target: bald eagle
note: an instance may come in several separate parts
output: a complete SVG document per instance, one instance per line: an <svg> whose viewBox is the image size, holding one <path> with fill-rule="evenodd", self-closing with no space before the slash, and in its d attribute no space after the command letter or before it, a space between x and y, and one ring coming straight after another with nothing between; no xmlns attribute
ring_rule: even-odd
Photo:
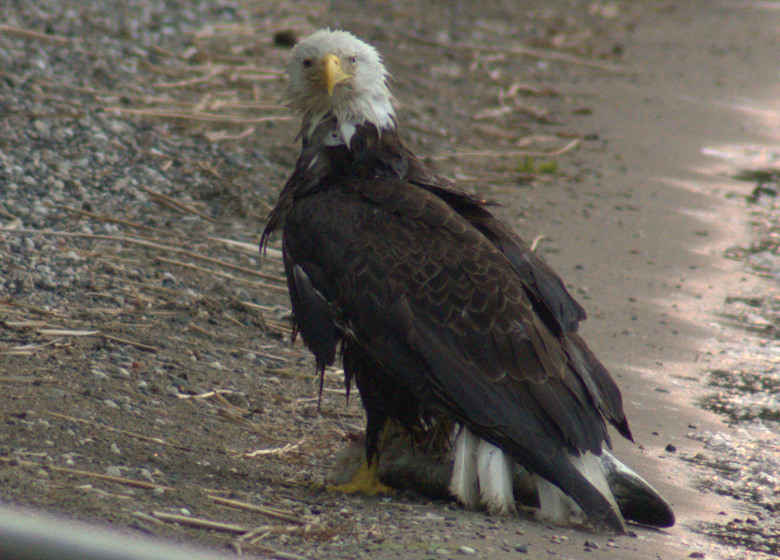
<svg viewBox="0 0 780 560"><path fill-rule="evenodd" d="M515 233L493 215L489 201L467 193L426 167L403 143L398 133L392 96L386 84L388 74L376 50L347 32L324 30L310 36L294 47L288 69L287 104L302 115L302 152L268 220L260 245L264 247L272 233L281 229L283 256L296 330L314 355L319 372L336 361L340 349L348 390L354 380L366 412L366 464L369 474L376 463L380 434L386 422L393 419L409 430L449 425L454 467L449 490L467 507L482 505L494 513L514 510L511 477L515 463L535 474L543 515L558 523L568 523L570 514L581 510L594 525L623 533L624 523L597 459L604 445L611 446L607 423L628 439L632 439L616 383L575 331L586 313L568 292L560 278Z"/></svg>

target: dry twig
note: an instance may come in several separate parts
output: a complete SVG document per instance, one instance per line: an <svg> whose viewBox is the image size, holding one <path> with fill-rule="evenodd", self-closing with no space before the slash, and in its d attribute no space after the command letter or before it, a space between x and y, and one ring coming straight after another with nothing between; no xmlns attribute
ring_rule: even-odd
<svg viewBox="0 0 780 560"><path fill-rule="evenodd" d="M40 40L57 43L62 45L70 43L67 38L54 35L51 35L25 29L6 25L0 25L0 33L4 33L10 35L24 38Z"/></svg>
<svg viewBox="0 0 780 560"><path fill-rule="evenodd" d="M146 248L176 253L229 268L235 269L248 274L284 283L285 279L278 276L270 275L261 272L236 265L198 253L168 244L161 244L155 241L137 237L120 236L97 234L86 234L73 232L26 230L18 230L2 228L0 232L10 232L25 235L44 235L112 241L142 246ZM241 279L230 275L184 263L160 258L160 260L181 266L200 270L212 274L216 274L237 281L247 283L260 288L272 290L284 293L287 289L286 286L273 286L258 282ZM29 306L24 306L35 310L41 314L54 314L56 313ZM10 305L16 305L9 301L3 299L0 303L6 303Z"/></svg>
<svg viewBox="0 0 780 560"><path fill-rule="evenodd" d="M621 66L578 57L564 53L519 46L508 46L504 47L492 45L481 45L465 43L455 44L447 44L402 31L385 28L385 32L391 32L421 44L451 50L473 52L481 51L520 55L535 58L591 67L612 73L621 73L625 71Z"/></svg>
<svg viewBox="0 0 780 560"><path fill-rule="evenodd" d="M126 113L144 117L188 120L206 122L214 122L236 124L257 124L274 121L282 121L291 120L293 117L285 116L271 116L252 118L237 116L222 115L211 113L180 113L168 111L159 111L140 109L131 109L120 107L107 107L107 109L122 113Z"/></svg>
<svg viewBox="0 0 780 560"><path fill-rule="evenodd" d="M28 384L51 383L56 383L58 379L51 377L46 377L42 378L33 376L12 376L8 377L0 377L0 383L9 383ZM1 350L0 350L0 354L7 354Z"/></svg>
<svg viewBox="0 0 780 560"><path fill-rule="evenodd" d="M207 529L235 533L245 533L251 530L247 527L239 525L226 523L199 518L180 515L157 511L153 511L152 514L155 518L165 521L181 524L203 529Z"/></svg>
<svg viewBox="0 0 780 560"><path fill-rule="evenodd" d="M579 144L580 139L574 139L563 147L557 150L548 152L538 151L528 151L524 150L516 151L468 151L452 152L448 154L433 156L429 159L436 160L442 160L451 158L466 157L484 157L488 158L509 157L557 157L571 150Z"/></svg>
<svg viewBox="0 0 780 560"><path fill-rule="evenodd" d="M258 456L277 455L282 455L297 450L302 445L306 438L304 438L294 444L290 443L278 448L263 449L245 453L244 456L249 458L253 458Z"/></svg>
<svg viewBox="0 0 780 560"><path fill-rule="evenodd" d="M287 286L278 286L252 280L243 279L226 273L205 268L192 264L161 257L157 257L158 261L206 273L210 275L214 275L228 279L232 281L243 283L259 288L282 293L287 293Z"/></svg>
<svg viewBox="0 0 780 560"><path fill-rule="evenodd" d="M117 483L128 486L146 489L162 489L168 491L173 489L163 485L115 476L68 468L52 466L30 461L26 461L3 457L0 457L0 463L11 466L36 467L58 473L97 479Z"/></svg>
<svg viewBox="0 0 780 560"><path fill-rule="evenodd" d="M192 451L191 448L172 443L169 443L158 437L151 437L106 425L75 417L51 411L43 411L46 415L68 421L89 426L100 428L112 433L119 433L146 442L166 446L185 451Z"/></svg>
<svg viewBox="0 0 780 560"><path fill-rule="evenodd" d="M296 515L294 511L254 504L220 497L211 495L207 495L208 498L216 503L236 508L259 513L277 519L292 523L303 524L309 522L300 516Z"/></svg>
<svg viewBox="0 0 780 560"><path fill-rule="evenodd" d="M199 211L192 206L167 196L161 193L145 188L141 188L153 201L168 207L193 214L213 223L220 223L219 221Z"/></svg>
<svg viewBox="0 0 780 560"><path fill-rule="evenodd" d="M157 353L159 351L159 347L144 344L104 333L100 333L100 336L105 339L116 343L121 344L129 345L144 351Z"/></svg>

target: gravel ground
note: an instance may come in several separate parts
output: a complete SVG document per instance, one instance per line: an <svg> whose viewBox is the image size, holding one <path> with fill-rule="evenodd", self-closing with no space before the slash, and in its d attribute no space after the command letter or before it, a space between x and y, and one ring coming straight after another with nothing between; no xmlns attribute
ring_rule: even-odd
<svg viewBox="0 0 780 560"><path fill-rule="evenodd" d="M446 558L451 556L641 558L674 548L670 557L722 553L688 533L673 543L639 528L632 539L545 527L529 519L494 519L409 492L382 499L342 497L325 492L322 485L338 451L363 428L358 399L345 403L342 371L328 371L320 408L313 362L300 343L290 345L289 307L278 250L261 259L256 249L266 214L297 158L295 121L278 104L290 37L327 25L345 25L379 46L395 76L403 124L413 148L469 187L488 179L488 195L506 204L504 216L532 239L551 204L543 199L555 184L570 192L600 172L571 147L574 140L616 165L606 140L587 130L592 100L560 92L559 85L619 74L624 42L641 14L675 12L669 3L531 1L520 23L511 20L515 11L499 2L482 3L474 14L470 4L395 2L357 5L341 0L326 8L313 2L107 0L94 2L40 0L0 4L0 339L0 383L5 388L0 436L0 499L15 506L30 506L88 521L244 553L288 557ZM777 552L778 450L729 440L720 432L692 434L705 447L701 454L684 459L697 470L702 494L726 494L750 504L745 517L696 529L725 543L760 552ZM702 403L719 413L736 414L751 435L777 429L777 403L752 376L758 368L776 373L777 305L769 296L757 302L738 295L723 305L723 318L758 329L767 341L741 370L743 383L760 385L747 404L744 390L724 391ZM735 255L766 270L776 265L776 229L764 229L765 253L735 247ZM503 41L536 50L531 57L495 50L441 49L436 44ZM465 150L517 152L512 158L438 158L443 154ZM555 258L556 242L548 239L539 249ZM599 211L587 200L581 214ZM765 216L775 202L764 196ZM587 289L577 291L587 305Z"/></svg>

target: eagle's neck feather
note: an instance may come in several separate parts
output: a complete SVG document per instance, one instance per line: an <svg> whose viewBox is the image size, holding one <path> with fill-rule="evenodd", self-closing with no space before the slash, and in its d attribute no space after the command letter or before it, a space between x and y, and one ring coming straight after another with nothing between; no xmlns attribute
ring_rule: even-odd
<svg viewBox="0 0 780 560"><path fill-rule="evenodd" d="M366 123L374 124L379 132L394 130L396 126L395 114L390 97L382 95L374 99L355 98L336 103L329 107L318 110L313 108L308 116L304 118L304 133L307 138L311 137L314 131L319 124L335 116L344 142L348 146L357 127Z"/></svg>

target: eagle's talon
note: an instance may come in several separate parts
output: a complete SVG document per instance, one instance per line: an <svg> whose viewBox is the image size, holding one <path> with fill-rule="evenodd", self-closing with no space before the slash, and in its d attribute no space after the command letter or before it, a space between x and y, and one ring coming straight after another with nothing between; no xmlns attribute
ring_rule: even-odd
<svg viewBox="0 0 780 560"><path fill-rule="evenodd" d="M365 459L358 470L349 482L337 485L326 485L329 491L351 494L360 493L372 496L379 495L391 495L397 492L395 489L384 484L380 480L378 474L378 460L374 459L371 466Z"/></svg>

